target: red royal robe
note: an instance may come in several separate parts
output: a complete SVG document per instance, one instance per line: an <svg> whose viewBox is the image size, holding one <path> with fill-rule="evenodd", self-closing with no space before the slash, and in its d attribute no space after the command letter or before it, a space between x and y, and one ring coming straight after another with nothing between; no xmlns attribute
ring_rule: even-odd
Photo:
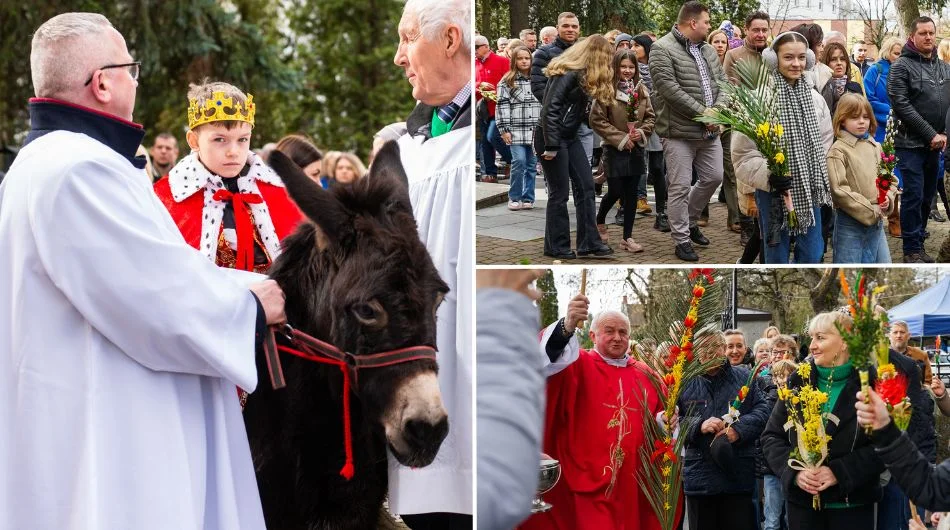
<svg viewBox="0 0 950 530"><path fill-rule="evenodd" d="M200 244L204 198L203 188L180 202L176 202L172 196L169 184L169 177L165 176L154 184L154 191L170 213L187 243L198 250ZM293 232L296 227L304 218L301 212L289 197L285 188L266 183L258 180L257 184L261 197L267 205L277 237L281 241ZM272 260L276 257L271 255Z"/></svg>
<svg viewBox="0 0 950 530"><path fill-rule="evenodd" d="M643 415L654 417L664 406L646 375L647 365L631 358L625 368L608 365L595 351L581 350L579 359L564 370L548 378L544 452L560 461L562 468L560 482L542 498L554 506L550 511L532 516L520 527L527 530L557 529L566 530L594 529L599 530L658 530L660 525L638 483L640 463L639 449L643 443ZM617 439L617 428L607 428L616 410L621 385L626 403L629 432L622 441L625 457L611 495L604 494L612 478L609 470L611 446ZM647 391L647 410L643 410L643 390Z"/></svg>

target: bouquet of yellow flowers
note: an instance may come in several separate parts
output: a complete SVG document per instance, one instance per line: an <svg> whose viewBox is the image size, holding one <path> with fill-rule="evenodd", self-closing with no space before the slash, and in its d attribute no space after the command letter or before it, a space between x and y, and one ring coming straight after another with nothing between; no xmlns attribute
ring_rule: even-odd
<svg viewBox="0 0 950 530"><path fill-rule="evenodd" d="M757 150L766 158L769 174L790 178L790 172L784 151L783 126L778 120L777 92L772 85L768 66L747 60L739 60L735 66L740 82L736 84L725 82L720 84L723 91L729 95L730 103L725 106L715 106L694 120L707 124L722 125L744 135L754 142ZM776 227L776 230L771 230L766 242L773 244L783 223L780 204L784 204L787 215L787 225L789 229L794 228L798 223L790 192L786 191L780 193L783 202L772 201L773 206L770 212L770 227Z"/></svg>
<svg viewBox="0 0 950 530"><path fill-rule="evenodd" d="M828 455L828 447L831 437L826 433L824 420L828 420L837 425L839 418L823 410L828 400L828 395L810 384L811 363L803 362L799 366L797 371L803 382L802 386L797 389L786 387L778 390L778 398L784 402L788 413L788 420L784 426L785 431L795 428L796 432L797 444L792 450L788 462L790 468L800 471L818 469L824 462ZM820 494L814 494L813 499L813 509L817 510L821 508Z"/></svg>

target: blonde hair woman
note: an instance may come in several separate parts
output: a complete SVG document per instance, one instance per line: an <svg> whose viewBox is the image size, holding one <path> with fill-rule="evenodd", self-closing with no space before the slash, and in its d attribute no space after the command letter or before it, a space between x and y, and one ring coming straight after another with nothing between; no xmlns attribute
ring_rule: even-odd
<svg viewBox="0 0 950 530"><path fill-rule="evenodd" d="M787 466L793 448L798 446L796 429L786 431L784 427L789 415L785 400L778 400L761 439L762 447L770 467L778 473L785 487L789 529L822 528L836 527L847 528L873 528L875 504L882 496L879 475L884 469L883 463L876 454L863 427L858 424L855 409L856 394L861 386L857 371L853 368L847 346L837 328L849 329L853 322L849 315L837 311L818 314L811 321L809 327L811 359L788 378L788 388L794 391L808 384L828 396L821 410L837 417L837 425L827 419L822 420L831 439L828 443L828 456L817 470L796 471ZM812 506L813 495L819 495L823 510L815 510Z"/></svg>
<svg viewBox="0 0 950 530"><path fill-rule="evenodd" d="M332 167L332 179L336 182L342 184L349 184L363 177L366 173L366 168L358 157L354 154L347 152L340 153Z"/></svg>
<svg viewBox="0 0 950 530"><path fill-rule="evenodd" d="M573 259L578 256L604 257L613 254L613 250L602 241L596 229L595 214L595 199L590 164L578 134L579 127L586 121L593 99L608 107L615 96L611 63L614 50L606 38L596 33L576 43L550 62L544 73L549 77L542 104L540 125L535 134L535 151L539 153L549 189L544 242L544 254L555 259ZM571 249L570 230L567 203L571 183L573 183L577 222L577 255Z"/></svg>
<svg viewBox="0 0 950 530"><path fill-rule="evenodd" d="M938 55L939 59L947 63L950 63L950 38L945 38L941 40L938 46Z"/></svg>

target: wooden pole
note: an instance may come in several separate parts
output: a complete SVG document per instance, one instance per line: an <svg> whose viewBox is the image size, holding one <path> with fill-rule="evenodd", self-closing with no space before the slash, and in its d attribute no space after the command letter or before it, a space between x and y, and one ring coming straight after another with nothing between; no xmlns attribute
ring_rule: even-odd
<svg viewBox="0 0 950 530"><path fill-rule="evenodd" d="M586 269L582 269L581 273L581 277L580 294L585 295L586 295L587 272L587 270Z"/></svg>

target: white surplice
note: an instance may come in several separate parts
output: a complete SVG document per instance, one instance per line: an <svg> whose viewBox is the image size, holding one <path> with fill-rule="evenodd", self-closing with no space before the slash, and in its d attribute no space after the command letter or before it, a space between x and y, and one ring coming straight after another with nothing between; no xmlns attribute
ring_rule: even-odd
<svg viewBox="0 0 950 530"><path fill-rule="evenodd" d="M469 125L422 142L422 136L405 135L399 139L401 157L409 182L409 194L420 235L441 277L451 290L438 310L437 339L440 389L449 420L449 433L433 463L424 468L411 469L401 465L389 454L390 509L396 514L440 512L473 514L473 480L472 465L473 441L472 392L474 361L473 342L474 290L474 187L472 130Z"/></svg>
<svg viewBox="0 0 950 530"><path fill-rule="evenodd" d="M203 529L256 529L264 527L259 496L235 384L251 392L257 384L254 350L256 306L252 293L184 242L177 227L139 171L126 158L84 134L56 130L23 147L0 189L0 529Z"/></svg>

